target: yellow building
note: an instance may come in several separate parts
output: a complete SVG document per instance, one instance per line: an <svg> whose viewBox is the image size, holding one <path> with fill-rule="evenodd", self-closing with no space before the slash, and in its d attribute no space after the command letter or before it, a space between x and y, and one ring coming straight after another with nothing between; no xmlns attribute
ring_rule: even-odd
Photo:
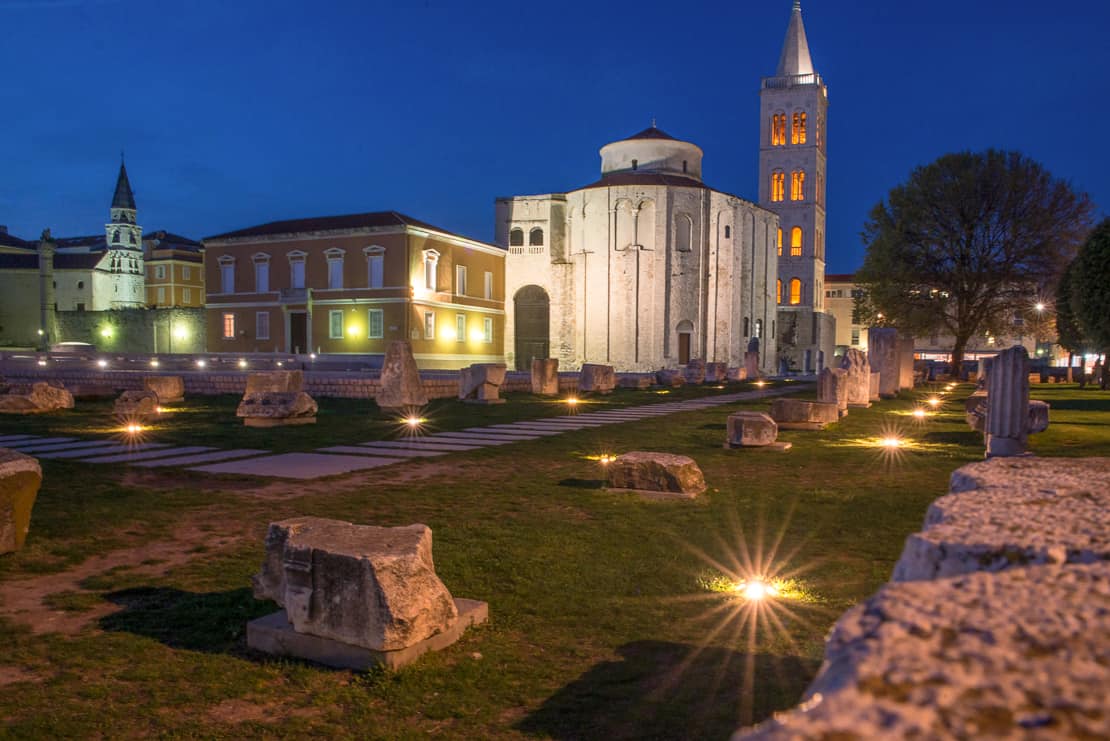
<svg viewBox="0 0 1110 741"><path fill-rule="evenodd" d="M143 236L146 272L146 301L150 308L199 308L205 305L203 250L202 243L160 230Z"/></svg>
<svg viewBox="0 0 1110 741"><path fill-rule="evenodd" d="M863 350L867 349L867 325L862 323L856 305L857 288L855 284L853 274L825 274L825 311L835 317L836 323L835 345L839 347L849 347Z"/></svg>
<svg viewBox="0 0 1110 741"><path fill-rule="evenodd" d="M504 362L504 248L457 235L392 211L340 216L277 221L204 239L207 295L207 348L215 352L261 352L383 354L390 340L409 339L417 362L422 368L459 368L478 362Z"/></svg>

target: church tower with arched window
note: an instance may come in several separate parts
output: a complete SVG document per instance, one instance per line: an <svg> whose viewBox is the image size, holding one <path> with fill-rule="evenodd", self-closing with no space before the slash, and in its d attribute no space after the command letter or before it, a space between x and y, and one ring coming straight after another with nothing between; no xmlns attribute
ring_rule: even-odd
<svg viewBox="0 0 1110 741"><path fill-rule="evenodd" d="M762 80L759 173L759 204L779 215L781 225L777 233L778 272L777 297L778 303L776 339L779 359L794 371L813 372L832 362L835 322L824 310L825 238L825 201L828 97L825 83L816 71L811 58L799 1L795 0L776 73Z"/></svg>
<svg viewBox="0 0 1110 741"><path fill-rule="evenodd" d="M111 308L132 308L146 306L145 281L142 239L142 227L137 224L137 213L135 201L124 163L122 161L110 209L110 223L105 225L108 256L107 266L110 274L108 303Z"/></svg>

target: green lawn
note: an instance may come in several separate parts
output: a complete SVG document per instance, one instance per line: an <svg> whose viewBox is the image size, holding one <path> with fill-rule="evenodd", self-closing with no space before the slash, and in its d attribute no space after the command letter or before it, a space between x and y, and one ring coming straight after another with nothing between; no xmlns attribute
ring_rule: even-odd
<svg viewBox="0 0 1110 741"><path fill-rule="evenodd" d="M825 635L839 614L887 580L907 534L919 529L927 504L945 491L952 469L983 457L983 441L964 424L962 402L949 402L938 416L919 423L907 414L915 402L908 396L852 413L826 432L782 432L795 447L788 453L722 450L726 415L738 408L765 409L768 403L736 404L306 483L94 466L44 459L45 478L24 552L0 558L0 643L0 735L30 738L89 736L421 738L723 738L747 717L757 721L794 703L819 666ZM424 522L434 529L436 568L453 595L488 600L492 619L453 646L398 672L351 673L255 655L245 647L244 623L275 608L250 596L249 577L258 569L267 522L305 513L385 526ZM227 423L235 400L216 398L174 416L158 440L290 450L373 439L393 432L368 403L324 401L318 426L260 433ZM635 449L665 450L695 457L711 489L696 502L647 502L601 489L602 468L588 456ZM1051 428L1031 440L1041 455L1094 455L1110 453L1110 394L1045 385L1032 391L1053 405ZM745 552L770 560L770 569L796 579L805 599L782 600L750 622L739 597L706 589L724 569L739 573ZM431 424L446 429L561 412L550 402L522 396L496 408L440 402L427 414ZM7 602L32 583L52 584L42 615L68 620L66 632L33 634ZM105 416L89 408L35 421L4 420L2 429L81 433ZM870 444L879 435L899 431L912 442L893 458ZM607 400L617 405L671 399L695 390L663 396L627 391ZM89 568L89 557L105 559L103 568Z"/></svg>

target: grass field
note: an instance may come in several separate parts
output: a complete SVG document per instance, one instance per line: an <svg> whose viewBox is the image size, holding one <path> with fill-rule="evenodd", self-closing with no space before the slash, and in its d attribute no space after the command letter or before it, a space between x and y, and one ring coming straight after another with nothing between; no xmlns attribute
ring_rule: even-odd
<svg viewBox="0 0 1110 741"><path fill-rule="evenodd" d="M782 432L795 445L789 453L721 449L728 412L767 408L767 402L734 404L305 483L121 468L43 459L44 478L25 549L0 561L0 736L228 738L290 736L352 738L724 738L738 725L794 704L820 664L823 638L839 614L886 582L907 534L919 529L928 502L945 492L951 470L983 456L982 438L967 427L958 400L921 422L908 415L917 397L907 396L852 413L825 432ZM377 525L427 524L434 530L436 570L454 595L489 601L492 619L451 647L398 672L353 673L256 655L245 647L244 623L276 608L252 598L248 581L260 564L267 523L295 515L318 515ZM235 398L192 400L152 435L159 441L296 451L393 435L393 421L379 418L369 402L324 401L317 427L246 431L232 420ZM696 502L648 502L602 489L602 468L591 456L639 449L691 455L700 464L711 489ZM1052 403L1052 426L1030 442L1041 455L1110 454L1110 394L1044 385L1032 393ZM429 426L452 429L564 412L552 403L523 395L497 408L439 402L428 411ZM737 595L713 589L746 574L744 554L768 564L763 570L791 577L800 599L784 599L752 621ZM0 432L87 434L111 426L109 406L88 405L57 417L0 420ZM716 391L687 390L663 397L639 391L616 394L609 403L627 405ZM896 457L884 456L875 439L897 431L909 440Z"/></svg>

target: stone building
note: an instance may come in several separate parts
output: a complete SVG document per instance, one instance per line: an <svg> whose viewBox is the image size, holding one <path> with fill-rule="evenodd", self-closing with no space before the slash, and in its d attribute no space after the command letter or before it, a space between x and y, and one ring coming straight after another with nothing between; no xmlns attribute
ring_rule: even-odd
<svg viewBox="0 0 1110 741"><path fill-rule="evenodd" d="M825 311L835 319L835 345L838 351L843 348L867 349L867 333L868 325L862 322L860 314L856 307L856 298L859 293L853 274L825 274Z"/></svg>
<svg viewBox="0 0 1110 741"><path fill-rule="evenodd" d="M762 79L759 173L759 204L779 215L781 224L776 236L778 259L778 348L781 364L792 370L813 373L833 356L835 323L824 307L827 137L828 89L812 63L799 2L795 0L776 75Z"/></svg>
<svg viewBox="0 0 1110 741"><path fill-rule="evenodd" d="M693 358L739 366L750 345L762 344L764 371L774 368L774 352L767 352L775 332L776 231L779 223L775 214L744 199L712 188L702 181L702 150L693 143L678 140L655 126L601 148L601 179L566 193L499 198L495 206L495 242L506 247L506 355L508 363L523 370L534 357L558 357L562 368L575 368L586 362L609 364L623 371L643 371L684 365Z"/></svg>
<svg viewBox="0 0 1110 741"><path fill-rule="evenodd" d="M207 343L208 351L383 354L391 340L410 340L416 360L424 368L457 368L480 362L502 362L504 343L504 249L458 235L392 211L278 221L205 238L207 309Z"/></svg>

